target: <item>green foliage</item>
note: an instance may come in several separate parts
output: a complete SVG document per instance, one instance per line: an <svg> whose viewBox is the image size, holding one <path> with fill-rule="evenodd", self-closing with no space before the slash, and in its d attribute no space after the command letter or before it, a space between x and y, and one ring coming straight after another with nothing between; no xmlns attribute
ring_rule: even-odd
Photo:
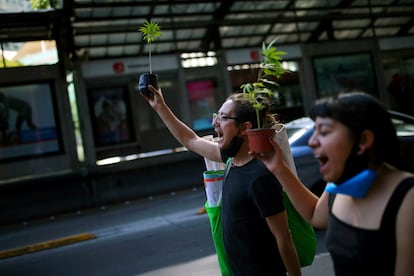
<svg viewBox="0 0 414 276"><path fill-rule="evenodd" d="M6 59L2 60L2 56L0 54L0 68L6 68L17 67L24 66L23 64L17 61L11 61Z"/></svg>
<svg viewBox="0 0 414 276"><path fill-rule="evenodd" d="M262 59L261 63L257 81L253 83L248 83L241 85L242 92L245 96L253 105L256 110L257 124L259 129L261 127L259 113L260 110L264 107L260 100L260 96L265 96L269 98L273 98L273 91L276 87L280 87L277 81L283 74L287 72L282 66L282 57L280 56L287 54L286 52L278 51L274 44L277 40L273 40L272 42L267 45L264 42L262 45Z"/></svg>
<svg viewBox="0 0 414 276"><path fill-rule="evenodd" d="M265 76L273 76L277 78L277 79L287 71L282 67L282 57L280 56L287 54L287 53L282 51L278 51L277 48L273 46L276 40L274 40L267 46L263 42L262 49L262 60L261 67Z"/></svg>
<svg viewBox="0 0 414 276"><path fill-rule="evenodd" d="M144 25L139 28L139 30L143 35L143 40L145 40L149 46L149 70L151 74L152 72L151 51L151 44L157 37L161 37L161 30L159 24L151 21L145 20Z"/></svg>
<svg viewBox="0 0 414 276"><path fill-rule="evenodd" d="M30 0L30 3L33 9L36 10L42 9L46 9L50 8L50 4L48 0Z"/></svg>
<svg viewBox="0 0 414 276"><path fill-rule="evenodd" d="M151 21L145 20L144 25L139 28L139 30L143 35L143 41L144 39L147 43L148 44L152 43L157 37L161 37L161 32L159 24Z"/></svg>
<svg viewBox="0 0 414 276"><path fill-rule="evenodd" d="M273 96L273 91L271 90L267 87L261 82L257 82L253 83L248 83L241 85L242 92L245 96L253 105L256 111L256 116L257 124L258 128L261 128L260 115L260 111L264 106L262 102L261 103L259 95L265 95L270 98Z"/></svg>

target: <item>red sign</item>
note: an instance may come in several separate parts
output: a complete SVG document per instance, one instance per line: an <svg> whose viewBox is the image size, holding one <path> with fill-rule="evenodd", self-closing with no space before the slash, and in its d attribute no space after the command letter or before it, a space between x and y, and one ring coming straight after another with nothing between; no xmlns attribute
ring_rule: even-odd
<svg viewBox="0 0 414 276"><path fill-rule="evenodd" d="M123 62L117 62L113 64L113 69L115 73L123 73L125 70L125 66Z"/></svg>
<svg viewBox="0 0 414 276"><path fill-rule="evenodd" d="M259 61L260 59L260 55L258 51L251 51L250 53L250 57L252 61Z"/></svg>

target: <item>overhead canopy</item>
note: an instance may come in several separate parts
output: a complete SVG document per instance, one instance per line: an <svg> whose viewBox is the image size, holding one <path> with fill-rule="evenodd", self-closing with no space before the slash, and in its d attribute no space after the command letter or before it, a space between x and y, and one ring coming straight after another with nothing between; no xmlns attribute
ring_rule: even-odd
<svg viewBox="0 0 414 276"><path fill-rule="evenodd" d="M414 0L350 0L245 1L160 0L156 1L130 0L63 0L63 8L31 12L0 14L0 41L14 41L56 39L66 54L71 60L83 55L90 60L147 55L148 49L138 30L146 19L160 23L162 36L152 44L152 54L165 54L179 52L204 52L225 49L260 47L263 42L269 42L276 38L278 45L289 44L302 44L336 40L341 41L414 35Z"/></svg>

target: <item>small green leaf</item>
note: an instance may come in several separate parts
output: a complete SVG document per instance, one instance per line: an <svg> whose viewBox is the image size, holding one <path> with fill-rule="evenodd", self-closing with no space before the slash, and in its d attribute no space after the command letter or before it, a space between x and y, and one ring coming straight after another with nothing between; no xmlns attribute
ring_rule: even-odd
<svg viewBox="0 0 414 276"><path fill-rule="evenodd" d="M151 21L145 20L144 25L139 28L139 30L143 35L143 40L144 40L149 44L153 41L158 37L161 37L161 32L159 24Z"/></svg>
<svg viewBox="0 0 414 276"><path fill-rule="evenodd" d="M50 8L50 2L47 0L30 0L30 3L33 9L36 10L45 9Z"/></svg>

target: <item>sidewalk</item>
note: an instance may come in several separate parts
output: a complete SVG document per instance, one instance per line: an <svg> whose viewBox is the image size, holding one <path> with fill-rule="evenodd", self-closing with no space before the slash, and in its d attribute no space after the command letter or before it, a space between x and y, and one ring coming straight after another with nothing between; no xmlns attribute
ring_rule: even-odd
<svg viewBox="0 0 414 276"><path fill-rule="evenodd" d="M218 275L219 271L217 264L217 260L215 255L214 255L186 264L173 267L169 267L168 269L161 269L153 271L149 273L139 274L145 276L161 276L184 275L189 275L189 271L197 271L197 276L207 276ZM323 253L316 256L313 264L310 266L302 268L302 276L334 276L331 260L328 253Z"/></svg>
<svg viewBox="0 0 414 276"><path fill-rule="evenodd" d="M13 225L0 228L0 260L24 254L30 254L35 252L69 244L102 237L102 233L113 235L121 235L129 231L138 231L151 228L162 227L159 216L172 218L179 217L183 219L203 219L205 215L195 215L205 200L204 190L197 189L187 191L124 203L112 206L102 206L94 210L77 211L71 214L59 215L41 220ZM197 275L218 275L219 272L216 255L212 255L187 263L156 270L143 274L150 276L166 275L167 276L188 274L188 271L197 271ZM304 276L329 276L334 275L330 258L327 252L322 252L316 256L313 264L302 269ZM116 217L115 222L112 218L110 224L106 223L106 216Z"/></svg>

